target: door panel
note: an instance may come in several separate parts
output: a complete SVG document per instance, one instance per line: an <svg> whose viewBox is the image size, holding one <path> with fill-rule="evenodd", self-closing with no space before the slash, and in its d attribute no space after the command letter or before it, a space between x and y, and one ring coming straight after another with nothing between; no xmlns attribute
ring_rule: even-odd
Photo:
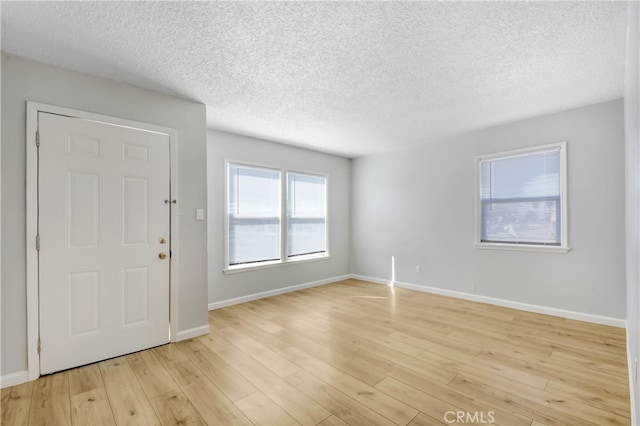
<svg viewBox="0 0 640 426"><path fill-rule="evenodd" d="M68 202L67 227L69 230L69 248L78 248L99 247L101 238L100 214L101 212L100 175L92 173L69 172L68 177Z"/></svg>
<svg viewBox="0 0 640 426"><path fill-rule="evenodd" d="M135 324L139 324L148 321L149 282L149 276L147 267L124 268L123 279L123 288L122 292L123 298L123 326L127 326Z"/></svg>
<svg viewBox="0 0 640 426"><path fill-rule="evenodd" d="M40 303L41 373L46 374L163 344L169 342L169 258L159 259L159 252L169 253L170 241L169 203L170 152L168 135L40 112L37 120L40 138L39 159L39 293Z"/></svg>
<svg viewBox="0 0 640 426"><path fill-rule="evenodd" d="M69 273L69 279L67 291L69 295L69 336L73 337L95 332L100 330L100 271L89 271L87 272L81 272Z"/></svg>
<svg viewBox="0 0 640 426"><path fill-rule="evenodd" d="M123 245L131 245L148 244L149 214L148 210L149 204L149 182L147 178L129 177L123 177L122 204L123 232Z"/></svg>

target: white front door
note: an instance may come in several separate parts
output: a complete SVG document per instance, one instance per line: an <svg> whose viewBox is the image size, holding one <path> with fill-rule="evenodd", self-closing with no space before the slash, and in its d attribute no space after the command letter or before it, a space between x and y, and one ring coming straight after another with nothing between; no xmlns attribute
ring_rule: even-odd
<svg viewBox="0 0 640 426"><path fill-rule="evenodd" d="M38 112L39 151L38 202L40 247L39 256L39 315L41 347L40 372L45 374L137 351L169 342L170 204L170 144L168 135L94 121Z"/></svg>

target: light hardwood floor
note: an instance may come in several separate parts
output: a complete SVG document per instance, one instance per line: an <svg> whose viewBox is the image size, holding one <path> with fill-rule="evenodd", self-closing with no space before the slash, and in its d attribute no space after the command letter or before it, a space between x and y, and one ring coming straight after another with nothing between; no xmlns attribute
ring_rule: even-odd
<svg viewBox="0 0 640 426"><path fill-rule="evenodd" d="M439 296L349 280L209 312L211 334L47 376L32 382L2 390L2 425L130 424L309 425L433 425L461 420L508 425L584 425L629 424L629 401L624 330Z"/></svg>

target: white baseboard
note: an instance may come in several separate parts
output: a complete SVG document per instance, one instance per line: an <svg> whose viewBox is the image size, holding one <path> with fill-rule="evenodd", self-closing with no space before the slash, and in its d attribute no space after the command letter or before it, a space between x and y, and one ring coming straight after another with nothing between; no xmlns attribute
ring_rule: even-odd
<svg viewBox="0 0 640 426"><path fill-rule="evenodd" d="M458 298L473 301L490 304L532 312L599 324L623 328L626 328L626 320L617 318L596 315L531 304L506 300L502 299L456 291L437 288L396 281L392 284L397 287ZM358 275L350 275L353 278L380 284L390 285L390 281L377 278Z"/></svg>
<svg viewBox="0 0 640 426"><path fill-rule="evenodd" d="M25 383L29 381L29 374L27 370L23 370L25 371L20 371L0 376L0 388L5 388Z"/></svg>
<svg viewBox="0 0 640 426"><path fill-rule="evenodd" d="M208 334L210 330L209 324L201 326L178 332L175 341L176 342Z"/></svg>
<svg viewBox="0 0 640 426"><path fill-rule="evenodd" d="M374 277L367 276L355 274L351 274L349 278L380 284L389 285L391 284L391 280L387 279L382 279Z"/></svg>
<svg viewBox="0 0 640 426"><path fill-rule="evenodd" d="M263 292L248 295L216 302L209 303L208 308L209 310L213 310L251 301L274 296L299 290L313 287L327 284L351 278L351 275L340 276L316 281L300 284Z"/></svg>

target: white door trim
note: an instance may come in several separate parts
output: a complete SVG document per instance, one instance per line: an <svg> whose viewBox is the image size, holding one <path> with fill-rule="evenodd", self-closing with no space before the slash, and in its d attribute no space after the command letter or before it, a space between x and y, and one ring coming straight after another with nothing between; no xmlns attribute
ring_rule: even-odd
<svg viewBox="0 0 640 426"><path fill-rule="evenodd" d="M37 344L39 338L38 253L36 249L36 237L38 230L38 154L36 144L36 134L38 127L38 112L45 112L120 126L135 128L168 135L170 139L170 200L177 200L177 131L170 128L88 112L35 102L27 101L26 146L27 163L26 168L26 218L27 296L27 340L28 372L29 380L36 380L40 375L40 363ZM179 292L178 269L178 212L172 202L171 215L171 229L170 250L171 254L170 277L170 341L177 341L178 296Z"/></svg>

